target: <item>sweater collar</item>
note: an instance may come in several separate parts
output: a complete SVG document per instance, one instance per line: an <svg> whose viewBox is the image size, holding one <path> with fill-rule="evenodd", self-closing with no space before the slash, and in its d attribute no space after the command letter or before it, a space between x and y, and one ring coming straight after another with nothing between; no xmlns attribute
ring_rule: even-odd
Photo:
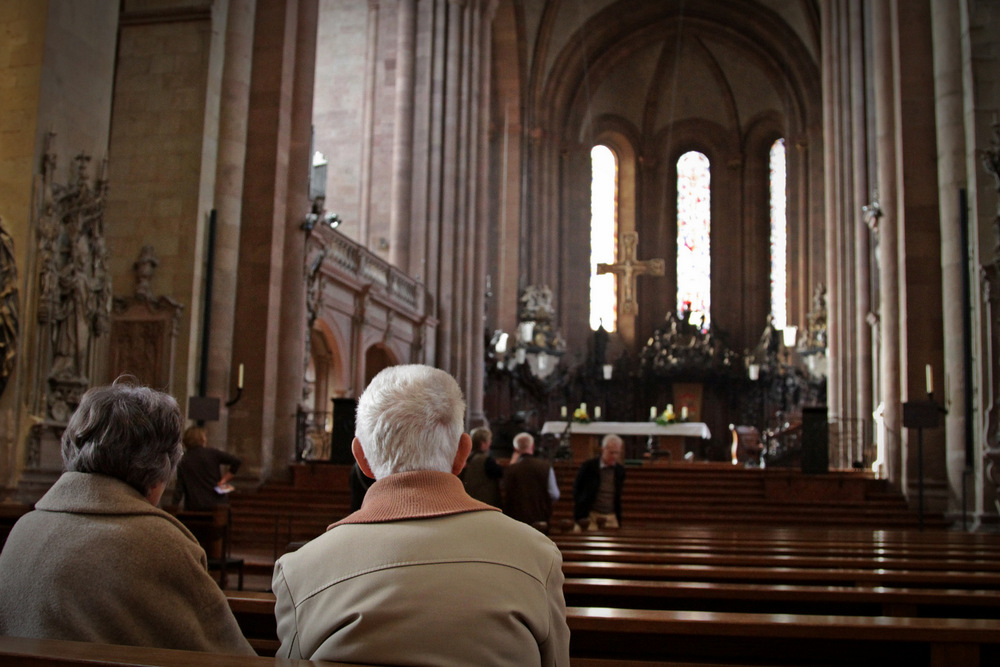
<svg viewBox="0 0 1000 667"><path fill-rule="evenodd" d="M437 517L476 511L500 511L494 507L476 500L468 496L460 479L453 474L435 471L415 471L394 474L378 480L367 490L361 509L328 527L328 530L339 525L351 523L379 523L400 520Z"/></svg>

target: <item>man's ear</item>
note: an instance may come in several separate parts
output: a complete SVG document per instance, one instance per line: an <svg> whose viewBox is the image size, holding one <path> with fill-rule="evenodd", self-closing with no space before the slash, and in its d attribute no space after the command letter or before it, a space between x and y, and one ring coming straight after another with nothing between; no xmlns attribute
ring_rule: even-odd
<svg viewBox="0 0 1000 667"><path fill-rule="evenodd" d="M362 472L368 477L372 479L376 479L366 459L359 439L355 437L352 442L352 453Z"/></svg>
<svg viewBox="0 0 1000 667"><path fill-rule="evenodd" d="M454 460L452 473L457 476L464 468L467 460L472 448L472 440L468 433L463 433L460 438L458 449Z"/></svg>

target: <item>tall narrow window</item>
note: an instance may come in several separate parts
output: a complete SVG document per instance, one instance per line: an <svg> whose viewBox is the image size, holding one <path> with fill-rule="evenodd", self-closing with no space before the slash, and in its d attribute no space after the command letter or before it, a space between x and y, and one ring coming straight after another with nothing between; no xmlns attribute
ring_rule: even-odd
<svg viewBox="0 0 1000 667"><path fill-rule="evenodd" d="M774 327L781 329L787 325L787 233L786 210L786 167L784 139L778 139L771 146L769 159L770 185L770 256L771 260L770 281L771 311Z"/></svg>
<svg viewBox="0 0 1000 667"><path fill-rule="evenodd" d="M708 328L710 324L711 279L710 224L710 164L708 158L702 153L691 151L681 156L677 163L677 224L678 228L677 277L677 311L682 315L690 310L690 322Z"/></svg>
<svg viewBox="0 0 1000 667"><path fill-rule="evenodd" d="M607 146L597 145L591 150L592 168L591 211L591 266L590 289L590 325L592 330L597 330L601 323L607 331L614 331L617 323L616 277L612 274L597 275L597 264L602 263L612 263L616 262L617 220L617 160L615 155Z"/></svg>

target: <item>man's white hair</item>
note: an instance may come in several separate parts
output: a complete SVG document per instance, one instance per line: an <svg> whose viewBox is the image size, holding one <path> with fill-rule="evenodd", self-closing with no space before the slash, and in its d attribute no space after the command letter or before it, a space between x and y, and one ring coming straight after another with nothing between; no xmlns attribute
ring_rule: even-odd
<svg viewBox="0 0 1000 667"><path fill-rule="evenodd" d="M360 442L366 459L376 479L403 472L428 470L451 472L463 431L466 406L462 392L454 378L444 371L423 365L400 365L387 368L376 375L362 394L358 402L355 434Z"/></svg>
<svg viewBox="0 0 1000 667"><path fill-rule="evenodd" d="M624 445L623 439L616 434L608 434L604 436L601 442L601 446L602 450L611 444L615 444Z"/></svg>
<svg viewBox="0 0 1000 667"><path fill-rule="evenodd" d="M530 453L533 451L534 443L534 438L529 432L521 432L514 436L513 441L514 449L521 453Z"/></svg>

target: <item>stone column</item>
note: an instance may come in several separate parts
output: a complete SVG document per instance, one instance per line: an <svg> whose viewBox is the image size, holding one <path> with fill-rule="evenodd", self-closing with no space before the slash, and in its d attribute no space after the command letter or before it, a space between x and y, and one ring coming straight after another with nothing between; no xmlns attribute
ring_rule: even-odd
<svg viewBox="0 0 1000 667"><path fill-rule="evenodd" d="M371 192L372 172L372 151L375 103L375 86L378 58L377 53L379 18L379 0L369 0L367 27L364 94L363 102L361 143L361 166L359 178L359 231L358 242L367 249L370 245Z"/></svg>
<svg viewBox="0 0 1000 667"><path fill-rule="evenodd" d="M221 87L218 152L214 202L217 213L217 231L211 314L212 327L208 374L208 396L221 396L224 401L235 392L235 376L242 360L234 355L233 342L235 331L235 301L233 297L237 289L242 198L246 155L246 145L255 7L253 0L229 0L225 26L225 48ZM207 424L211 443L224 443L228 442L228 418ZM230 411L240 411L244 407L238 403Z"/></svg>
<svg viewBox="0 0 1000 667"><path fill-rule="evenodd" d="M851 0L849 20L850 43L851 95L852 154L853 196L845 222L854 226L854 258L855 292L853 314L855 345L851 371L855 379L853 400L854 416L861 425L870 425L874 408L872 386L872 334L867 318L871 308L870 241L869 231L862 221L862 209L869 202L870 189L868 167L868 130L866 120L867 103L865 85L864 30L861 1ZM862 449L870 440L864 427L856 431L859 450L856 457L860 460Z"/></svg>
<svg viewBox="0 0 1000 667"><path fill-rule="evenodd" d="M390 237L389 262L406 274L410 273L409 258L413 163L415 66L416 48L416 12L417 0L398 0L395 87L395 102L392 171L392 199L390 211Z"/></svg>
<svg viewBox="0 0 1000 667"><path fill-rule="evenodd" d="M445 108L443 146L441 219L440 226L440 256L442 260L437 268L437 291L439 324L436 359L440 368L452 373L456 373L456 361L454 353L454 339L456 335L454 303L456 291L454 286L455 276L454 255L455 251L459 188L458 180L460 100L460 77L462 45L462 19L465 0L448 0L447 6L444 99Z"/></svg>
<svg viewBox="0 0 1000 667"><path fill-rule="evenodd" d="M877 162L877 184L882 215L878 229L879 241L878 256L880 271L880 305L878 314L881 334L879 400L884 406L883 420L886 433L886 468L889 481L902 489L905 483L902 462L901 428L899 284L897 172L895 70L894 57L895 33L892 9L895 3L890 0L877 0L871 5L872 19L873 68Z"/></svg>
<svg viewBox="0 0 1000 667"><path fill-rule="evenodd" d="M315 42L315 25L301 35L299 9L315 20L316 0L289 3L282 0L257 0L256 7L253 56L240 241L239 277L236 288L236 311L242 315L233 337L233 358L245 360L245 385L239 411L231 411L229 420L230 440L240 452L259 452L259 459L246 457L248 468L258 466L262 479L288 473L286 465L294 440L294 408L301 391L305 314L304 233L298 227L308 208L308 181L310 125L307 121L303 137L302 116L311 117L312 68L296 89L295 72L304 72L296 63ZM308 84L309 104L301 107L304 86ZM299 36L307 43L296 47Z"/></svg>
<svg viewBox="0 0 1000 667"><path fill-rule="evenodd" d="M828 418L832 420L841 417L842 407L840 402L841 362L840 314L846 306L841 299L840 280L840 264L837 252L837 209L838 175L837 151L826 149L824 160L824 202L826 223L826 277L830 310L828 314L828 341L827 348L829 373L827 389ZM839 31L835 2L822 3L822 81L824 105L823 142L826 147L838 146L838 119L839 115L837 87L838 81L835 64L838 60L838 39Z"/></svg>
<svg viewBox="0 0 1000 667"><path fill-rule="evenodd" d="M476 18L479 40L475 55L477 59L477 78L472 81L478 90L478 98L472 110L477 116L477 127L474 140L477 144L475 171L476 204L475 211L476 224L472 226L473 275L472 280L472 335L470 349L470 376L467 396L468 412L468 424L470 428L483 424L485 420L483 409L483 393L485 354L485 299L488 250L489 190L489 137L488 132L491 101L490 97L492 32L491 27L496 3L490 3L494 6L481 7Z"/></svg>
<svg viewBox="0 0 1000 667"><path fill-rule="evenodd" d="M939 399L947 405L946 428L946 463L951 512L960 513L964 476L972 462L966 459L967 422L966 418L967 390L965 379L966 342L964 329L965 309L971 307L964 298L965 252L961 227L959 191L967 187L965 156L966 152L964 120L960 5L946 0L931 0L937 136L939 199L941 238L942 293L951 297L943 300L942 308L944 335L944 380L940 386Z"/></svg>
<svg viewBox="0 0 1000 667"><path fill-rule="evenodd" d="M298 0L297 22L295 28L295 49L292 64L292 102L289 120L289 141L287 178L283 220L279 221L284 237L285 254L282 272L281 316L277 376L278 392L276 398L275 411L273 463L277 476L287 475L287 465L296 459L296 415L303 398L302 391L307 355L306 345L307 333L305 246L306 233L302 229L302 221L310 209L308 171L311 164L313 95L316 65L316 46L319 0Z"/></svg>

